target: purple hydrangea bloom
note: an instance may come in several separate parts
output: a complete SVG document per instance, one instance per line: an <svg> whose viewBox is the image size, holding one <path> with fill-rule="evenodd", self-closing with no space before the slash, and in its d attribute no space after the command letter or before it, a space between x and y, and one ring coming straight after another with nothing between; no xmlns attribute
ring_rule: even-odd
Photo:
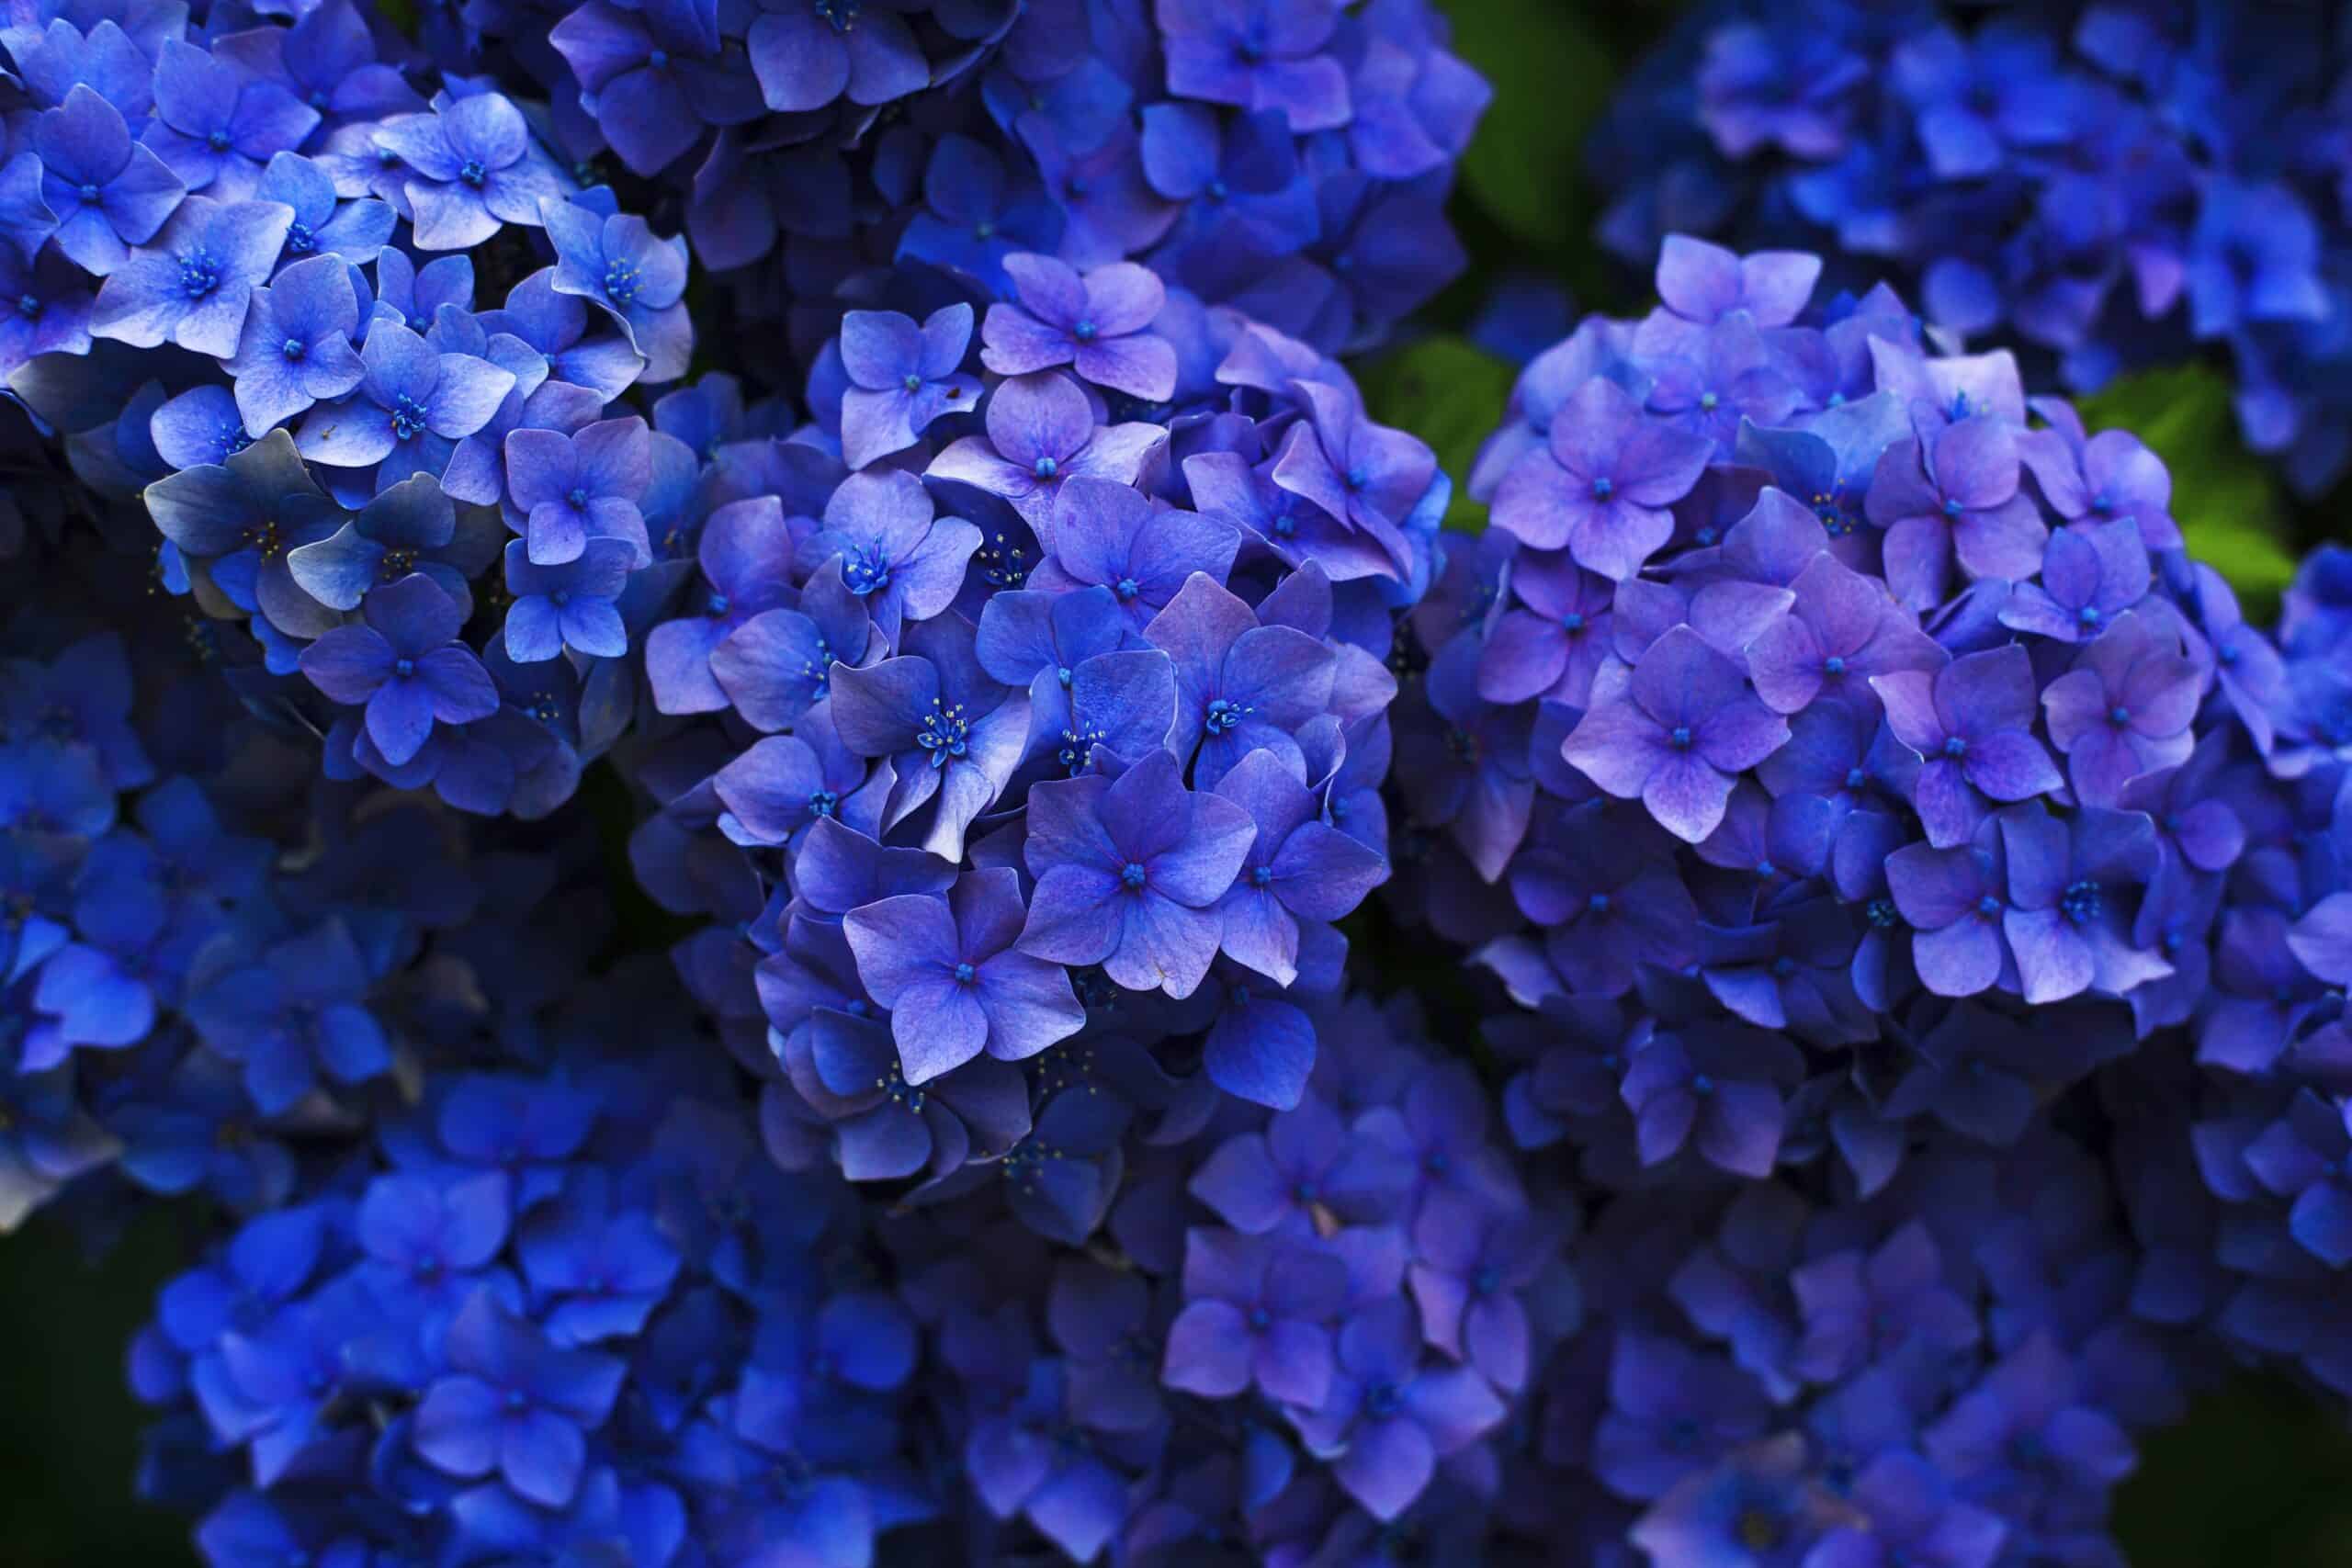
<svg viewBox="0 0 2352 1568"><path fill-rule="evenodd" d="M1072 478L1093 477L1132 485L1147 461L1168 439L1159 426L1138 423L1101 424L1079 385L1058 373L1042 372L1004 381L989 395L985 417L987 434L964 436L933 460L928 476L967 483L1008 501L1035 529L1046 530L1061 487Z"/></svg>
<svg viewBox="0 0 2352 1568"><path fill-rule="evenodd" d="M1595 684L1591 705L1561 746L1564 758L1608 793L1623 799L1641 799L1659 824L1690 843L1705 839L1723 820L1736 775L1758 764L1789 739L1789 726L1748 691L1736 666L1687 626L1678 626L1651 645L1635 665L1606 668Z"/></svg>
<svg viewBox="0 0 2352 1568"><path fill-rule="evenodd" d="M2005 803L2026 800L2055 790L2062 781L2049 754L2031 730L2037 694L2029 653L2015 644L1964 656L1936 671L1900 671L1872 679L1871 684L1885 704L1887 721L1895 738L1922 760L1911 798L1932 846L1949 848L1965 841L1986 815L1985 799Z"/></svg>
<svg viewBox="0 0 2352 1568"><path fill-rule="evenodd" d="M123 265L135 247L148 243L184 198L187 186L150 149L133 141L120 110L85 83L75 83L59 105L35 118L28 141L40 165L41 200L55 219L54 242L60 251L84 271L102 278Z"/></svg>
<svg viewBox="0 0 2352 1568"><path fill-rule="evenodd" d="M247 430L266 431L320 402L339 400L357 388L368 370L353 342L359 325L359 305L348 266L340 256L322 254L284 268L267 288L254 290L234 357L229 363L240 414Z"/></svg>
<svg viewBox="0 0 2352 1568"><path fill-rule="evenodd" d="M1255 830L1248 812L1222 796L1186 790L1176 758L1157 750L1114 779L1094 775L1040 784L1032 789L1025 863L1038 881L1019 945L1023 953L1069 964L1100 964L1114 982L1135 991L1164 990L1171 998L1189 997L1206 974L1223 927L1216 905L1237 879Z"/></svg>
<svg viewBox="0 0 2352 1568"><path fill-rule="evenodd" d="M1400 1300L1374 1303L1349 1318L1339 1332L1337 1365L1329 1395L1318 1407L1293 1416L1310 1452L1330 1455L1333 1479L1377 1518L1394 1518L1420 1495L1433 1478L1438 1461L1466 1446L1504 1418L1505 1407L1481 1375L1468 1368L1425 1365L1410 1307Z"/></svg>
<svg viewBox="0 0 2352 1568"><path fill-rule="evenodd" d="M1178 693L1177 718L1168 743L1192 767L1196 784L1211 788L1249 753L1263 749L1304 763L1295 735L1306 721L1326 711L1332 700L1337 666L1332 653L1321 641L1293 626L1260 624L1259 614L1204 573L1195 571L1146 629L1146 640L1168 653L1174 662Z"/></svg>
<svg viewBox="0 0 2352 1568"><path fill-rule="evenodd" d="M434 112L394 117L375 132L376 146L395 155L411 172L403 188L412 216L413 243L426 251L462 250L481 244L505 225L538 226L543 201L563 206L564 184L551 163L533 146L528 124L514 105L501 94L485 93L458 99Z"/></svg>
<svg viewBox="0 0 2352 1568"><path fill-rule="evenodd" d="M1699 436L1661 428L1645 418L1638 404L1615 384L1597 378L1584 384L1552 422L1549 448L1533 461L1513 466L1494 496L1494 523L1538 550L1566 549L1578 564L1613 581L1628 579L1671 537L1674 525L1667 508L1690 492L1710 454L1713 444Z"/></svg>
<svg viewBox="0 0 2352 1568"><path fill-rule="evenodd" d="M973 308L960 302L940 308L918 325L911 318L891 311L848 310L842 318L840 339L842 366L852 383L842 402L842 436L843 459L854 470L914 445L938 417L977 409L981 387L976 378L961 373L973 327Z"/></svg>
<svg viewBox="0 0 2352 1568"><path fill-rule="evenodd" d="M2202 671L2150 615L2126 613L2081 650L2071 669L2049 682L2041 698L2052 744L2067 758L2068 779L2076 796L2086 805L2114 806L2135 777L2185 761L2195 743L2188 730L2202 692Z"/></svg>
<svg viewBox="0 0 2352 1568"><path fill-rule="evenodd" d="M253 289L266 279L277 261L293 216L290 209L276 202L224 201L192 196L179 203L152 236L107 276L96 299L90 328L93 336L116 340L139 348L156 348L166 342L224 361L235 355Z"/></svg>
<svg viewBox="0 0 2352 1568"><path fill-rule="evenodd" d="M580 555L565 564L543 565L532 562L522 541L509 541L504 551L505 584L513 598L502 631L507 656L519 664L549 660L567 649L589 657L617 658L628 652L628 635L616 602L627 586L633 560L631 546L618 539L590 540Z"/></svg>
<svg viewBox="0 0 2352 1568"><path fill-rule="evenodd" d="M752 63L769 108L788 114L820 109L844 96L858 106L882 105L917 91L930 82L930 69L899 6L865 6L852 0L772 0L751 25L747 41Z"/></svg>
<svg viewBox="0 0 2352 1568"><path fill-rule="evenodd" d="M902 470L850 476L842 481L824 508L824 528L807 546L811 554L840 556L842 580L852 594L861 599L885 638L896 644L905 620L929 620L954 603L964 583L967 563L981 543L980 530L959 518L934 518L933 501L918 478Z"/></svg>
<svg viewBox="0 0 2352 1568"><path fill-rule="evenodd" d="M1011 867L991 867L959 878L946 898L906 894L862 906L844 918L844 932L857 958L860 976L877 1002L889 1010L908 1083L923 1083L982 1054L1005 1061L1024 1060L1079 1030L1086 1019L1062 968L1016 950L1026 914L1021 902L1018 874Z"/></svg>
<svg viewBox="0 0 2352 1568"><path fill-rule="evenodd" d="M444 1472L465 1478L498 1473L520 1496L547 1507L562 1507L577 1492L586 1458L586 1432L603 1425L622 1385L626 1364L609 1356L554 1347L531 1325L511 1315L484 1290L472 1297L449 1329L447 1350L451 1372L430 1385L418 1407L413 1439L420 1456Z"/></svg>
<svg viewBox="0 0 2352 1568"><path fill-rule="evenodd" d="M1337 1367L1330 1325L1342 1316L1349 1279L1340 1259L1295 1239L1196 1226L1185 1234L1182 1281L1187 1304L1169 1326L1162 1377L1169 1386L1215 1399L1233 1398L1253 1384L1272 1398L1292 1406L1314 1410L1327 1403Z"/></svg>
<svg viewBox="0 0 2352 1568"><path fill-rule="evenodd" d="M354 399L311 410L296 440L305 457L330 468L373 468L379 493L418 472L437 478L446 468L458 441L487 425L515 382L514 374L477 355L442 352L398 321L380 316L372 321L359 355L365 370Z"/></svg>
<svg viewBox="0 0 2352 1568"><path fill-rule="evenodd" d="M888 760L895 780L883 815L889 829L929 808L925 847L953 861L961 858L966 832L1000 795L1019 761L1030 717L1027 698L990 679L974 654L974 627L953 613L918 623L902 637L899 655L860 669L836 661L831 669L831 715L843 741L858 755Z"/></svg>
<svg viewBox="0 0 2352 1568"><path fill-rule="evenodd" d="M335 702L365 707L366 732L388 761L397 765L417 755L437 725L462 725L486 717L498 708L498 694L478 658L456 637L462 625L458 605L428 576L415 572L368 595L362 608L364 625L340 626L324 634L303 651L300 667L314 685Z"/></svg>
<svg viewBox="0 0 2352 1568"><path fill-rule="evenodd" d="M164 41L154 69L154 117L141 140L189 190L206 190L214 201L239 203L254 196L265 165L275 154L297 149L320 122L320 115L277 83L254 77L234 63L175 38Z"/></svg>
<svg viewBox="0 0 2352 1568"><path fill-rule="evenodd" d="M1007 257L1003 265L1016 290L1017 301L993 304L982 322L983 361L990 370L1004 376L1021 376L1069 364L1081 379L1147 402L1165 401L1176 391L1178 358L1171 344L1148 330L1165 304L1165 289L1154 272L1132 263L1117 263L1083 275L1053 257L1023 254Z"/></svg>
<svg viewBox="0 0 2352 1568"><path fill-rule="evenodd" d="M623 544L638 565L650 560L640 502L650 482L651 453L649 430L642 418L631 417L597 422L572 434L527 428L510 432L504 444L507 496L524 517L526 551L533 564L554 566L578 559L593 540Z"/></svg>
<svg viewBox="0 0 2352 1568"><path fill-rule="evenodd" d="M659 240L641 218L625 214L604 216L570 200L543 198L537 211L558 256L552 287L556 293L583 299L606 311L621 327L643 362L642 378L653 384L676 379L685 373L693 335L682 301L687 276L686 246L682 239Z"/></svg>

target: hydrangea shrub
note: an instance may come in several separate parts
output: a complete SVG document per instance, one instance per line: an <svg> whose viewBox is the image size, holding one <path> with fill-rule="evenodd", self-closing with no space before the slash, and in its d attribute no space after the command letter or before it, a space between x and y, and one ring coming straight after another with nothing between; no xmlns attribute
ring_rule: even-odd
<svg viewBox="0 0 2352 1568"><path fill-rule="evenodd" d="M2324 53L2338 21L2324 7L2302 13L2110 0L1979 16L1951 5L1822 6L1742 2L1695 6L1623 87L1589 151L1611 200L1596 235L1623 260L1644 267L1665 233L1680 231L1754 247L1784 243L1826 253L1853 288L1893 276L1937 324L1969 334L2015 337L2078 393L2122 371L2174 363L2203 350L2228 356L2244 437L2307 493L2329 489L2352 457L2339 375L2345 322L2342 94Z"/></svg>
<svg viewBox="0 0 2352 1568"><path fill-rule="evenodd" d="M138 1492L185 1517L209 1566L439 1562L851 1568L902 1562L1996 1565L2118 1562L2107 1509L2140 1438L2233 1365L2352 1393L2338 1276L2352 1260L2345 1032L2352 557L2315 553L2263 629L2183 539L2165 462L1876 289L1831 295L1852 259L1664 239L1648 316L1589 319L1524 366L1505 423L1457 475L1338 358L1386 341L1461 264L1444 198L1487 93L1423 0L771 0L760 6L116 6L95 0L8 18L0 287L0 1230L41 1214L102 1244L142 1205L178 1201L187 1243L125 1367L151 1421ZM2042 51L1995 23L1959 46L1905 11L1814 40L1784 150L1816 157L1863 84L1840 51L1894 49L1955 180L2055 154ZM2227 264L2261 310L2305 304L2291 245ZM2156 28L2132 47L2152 98L2206 47ZM2086 11L2074 48L2121 72L2128 17ZM1492 517L1483 536L1442 531L1459 483Z"/></svg>

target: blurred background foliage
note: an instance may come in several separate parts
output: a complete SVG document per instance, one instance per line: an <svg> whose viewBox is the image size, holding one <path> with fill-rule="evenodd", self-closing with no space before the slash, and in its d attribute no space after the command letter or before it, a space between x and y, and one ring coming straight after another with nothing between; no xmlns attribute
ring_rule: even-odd
<svg viewBox="0 0 2352 1568"><path fill-rule="evenodd" d="M1453 19L1457 51L1487 73L1497 96L1463 166L1453 214L1472 266L1428 311L1419 335L1358 370L1377 417L1421 434L1458 478L1502 413L1516 370L1471 339L1478 312L1508 282L1563 288L1577 312L1639 313L1651 302L1648 279L1621 267L1589 240L1599 200L1583 167L1582 141L1615 85L1681 7L1668 0L1438 0ZM175 1208L151 1208L105 1248L90 1249L69 1202L45 1211L0 1251L0 1343L11 1346L0 1448L0 1568L85 1568L191 1562L184 1521L131 1501L142 1421L122 1377L125 1348L164 1281L196 1256L202 1217ZM2207 1395L2185 1423L2145 1442L2139 1472L2119 1493L2119 1533L2135 1568L2352 1568L2352 1434L2341 1417L2285 1385L2251 1382ZM2233 580L2254 616L2268 615L2301 552L2322 540L2352 538L2341 523L2345 495L2298 504L2238 440L2228 385L2211 366L2188 365L2120 380L2080 404L2091 427L2129 426L2165 457L2175 476L2175 510L2197 551ZM582 805L612 818L617 844L630 817L627 800L610 790ZM1485 509L1458 496L1448 525L1471 532L1484 525ZM616 893L629 898L626 857L615 856ZM639 925L650 946L669 934L650 917Z"/></svg>

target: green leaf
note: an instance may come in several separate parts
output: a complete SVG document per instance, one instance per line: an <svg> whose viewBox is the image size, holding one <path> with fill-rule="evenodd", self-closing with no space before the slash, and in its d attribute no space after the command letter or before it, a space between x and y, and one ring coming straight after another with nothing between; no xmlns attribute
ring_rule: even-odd
<svg viewBox="0 0 2352 1568"><path fill-rule="evenodd" d="M2173 510L2193 555L2214 567L2235 589L2249 618L2261 622L2275 614L2280 593L2292 578L2296 561L2288 545L2283 499L2272 469L2242 444L2227 380L2211 366L2192 365L2150 371L2118 379L2077 405L2090 429L2123 428L2136 434L2165 461L2174 483Z"/></svg>
<svg viewBox="0 0 2352 1568"><path fill-rule="evenodd" d="M1567 0L1444 0L1453 25L1454 51L1486 76L1495 90L1492 102L1460 166L1463 186L1478 205L1514 238L1554 253L1572 253L1588 246L1592 217L1590 193L1579 175L1580 150L1591 125L1606 107L1618 74L1610 54Z"/></svg>
<svg viewBox="0 0 2352 1568"><path fill-rule="evenodd" d="M1476 534L1486 526L1487 507L1468 500L1463 486L1482 443L1500 424L1517 373L1510 364L1457 336L1443 334L1421 338L1359 369L1358 380L1374 418L1418 435L1433 448L1441 466L1454 479L1455 491L1444 524L1447 528Z"/></svg>

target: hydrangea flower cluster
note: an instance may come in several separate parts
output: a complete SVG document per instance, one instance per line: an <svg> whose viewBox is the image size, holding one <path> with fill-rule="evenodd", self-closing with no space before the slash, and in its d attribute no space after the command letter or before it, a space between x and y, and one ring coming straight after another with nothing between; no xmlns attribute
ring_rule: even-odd
<svg viewBox="0 0 2352 1568"><path fill-rule="evenodd" d="M1593 168L1615 197L1598 231L1604 245L1643 266L1668 231L1825 251L1856 288L1884 273L1900 280L1936 324L1972 334L2009 333L2043 352L2074 390L2090 390L2120 369L2178 362L2208 344L2225 349L2236 369L2238 412L2246 439L2306 491L2323 491L2352 465L2352 409L2343 395L2345 274L2345 92L2327 52L2339 19L2328 6L2304 12L2123 0L1982 13L1925 0L1885 6L1742 1L1694 7L1617 101L1590 150Z"/></svg>
<svg viewBox="0 0 2352 1568"><path fill-rule="evenodd" d="M1120 262L1142 255L1196 302L1235 301L1327 349L1372 341L1460 265L1441 206L1486 94L1420 0L1343 11L1331 5L1080 16L1072 7L808 6L652 18L595 4L544 17L481 6L410 43L349 0L291 17L60 18L16 38L25 132L6 168L0 229L23 275L0 369L74 455L76 474L109 497L141 492L162 537L165 584L253 633L248 681L324 736L330 772L427 788L467 811L544 816L638 717L642 647L711 511L765 493L813 515L842 470L905 446L950 404L917 397L887 346L859 361L888 396L857 398L850 430L801 423L783 393L832 414L842 304L905 293L1019 307L1032 336L989 353L990 369L1023 375L1059 365L1138 404L1168 399L1166 357L1121 360L1158 311L1163 279ZM635 395L686 374L688 235L735 325L774 322L785 302L799 353L742 357L754 412L724 383L662 412ZM749 281L783 226L807 242L783 298ZM580 171L607 150L625 166L630 203L684 231L665 238ZM511 99L499 84L537 78L548 101ZM443 85L429 99L410 84L430 62ZM1080 299L1078 267L1118 298Z"/></svg>
<svg viewBox="0 0 2352 1568"><path fill-rule="evenodd" d="M1552 1393L1580 1415L1546 1462L1587 1472L1654 1562L1882 1562L1894 1550L1972 1564L2100 1550L2105 1491L2132 1466L2128 1427L2162 1418L2217 1357L2274 1359L2340 1392L2338 1272L2352 1258L2341 1192L2343 986L2351 977L2346 702L2352 575L2336 551L2308 564L2276 644L2245 623L2222 580L2183 551L2164 464L2127 432L2089 433L2063 400L2027 397L2010 355L1954 353L1884 288L1814 306L1817 257L1728 252L1677 235L1657 265L1658 309L1638 322L1592 318L1530 364L1469 481L1492 505L1490 532L1456 545L1412 623L1427 664L1396 705L1397 910L1476 950L1513 1005L1487 1026L1515 1142L1567 1151L1600 1205L1589 1267L1651 1248L1611 1299L1595 1348L1564 1352Z"/></svg>
<svg viewBox="0 0 2352 1568"><path fill-rule="evenodd" d="M1138 258L1209 301L1231 304L1328 352L1375 340L1461 269L1464 259L1442 210L1453 171L1488 96L1483 81L1446 50L1446 24L1426 0L1343 6L1332 0L1116 0L1109 5L1002 0L789 0L738 8L701 3L659 14L602 1L562 7L509 3L468 6L464 23L544 86L561 143L578 158L607 151L633 175L675 190L698 264L736 280L747 313L786 320L796 344L811 350L831 332L840 296L874 267L910 263L952 271L989 293L1004 293L1006 257L1043 251L1083 269Z"/></svg>
<svg viewBox="0 0 2352 1568"><path fill-rule="evenodd" d="M0 242L21 274L0 372L66 448L79 480L109 501L140 494L161 538L164 584L252 633L220 649L327 737L333 772L424 786L473 811L544 814L626 720L633 685L622 604L637 573L653 564L646 508L661 522L649 423L616 401L632 385L677 379L688 365L684 245L617 211L610 191L582 188L548 145L541 110L455 74L428 100L408 84L413 51L345 0L329 0L288 23L233 11L195 20L178 6L139 18L62 16L9 32L17 113L0 209ZM575 689L590 694L591 723L580 725Z"/></svg>
<svg viewBox="0 0 2352 1568"><path fill-rule="evenodd" d="M1385 765L1394 614L1419 593L1450 488L1425 444L1371 422L1346 372L1292 338L1180 293L1135 263L1080 272L1040 254L1008 258L1020 292L978 312L960 299L924 312L849 311L811 390L851 471L803 505L759 496L715 509L697 541L698 581L645 639L651 701L664 715L701 716L632 761L660 807L632 842L639 878L665 908L719 921L681 951L692 983L751 1067L769 1079L773 1135L865 1181L915 1176L956 1192L1039 1128L1023 1063L1112 1036L1146 1074L1204 1072L1217 1090L1279 1111L1297 1103L1314 1064L1316 1032L1302 1004L1338 993L1347 945L1335 928L1388 873L1375 785ZM1046 1187L1040 1228L1076 1246L1116 1193L1115 1174L1078 1190Z"/></svg>

